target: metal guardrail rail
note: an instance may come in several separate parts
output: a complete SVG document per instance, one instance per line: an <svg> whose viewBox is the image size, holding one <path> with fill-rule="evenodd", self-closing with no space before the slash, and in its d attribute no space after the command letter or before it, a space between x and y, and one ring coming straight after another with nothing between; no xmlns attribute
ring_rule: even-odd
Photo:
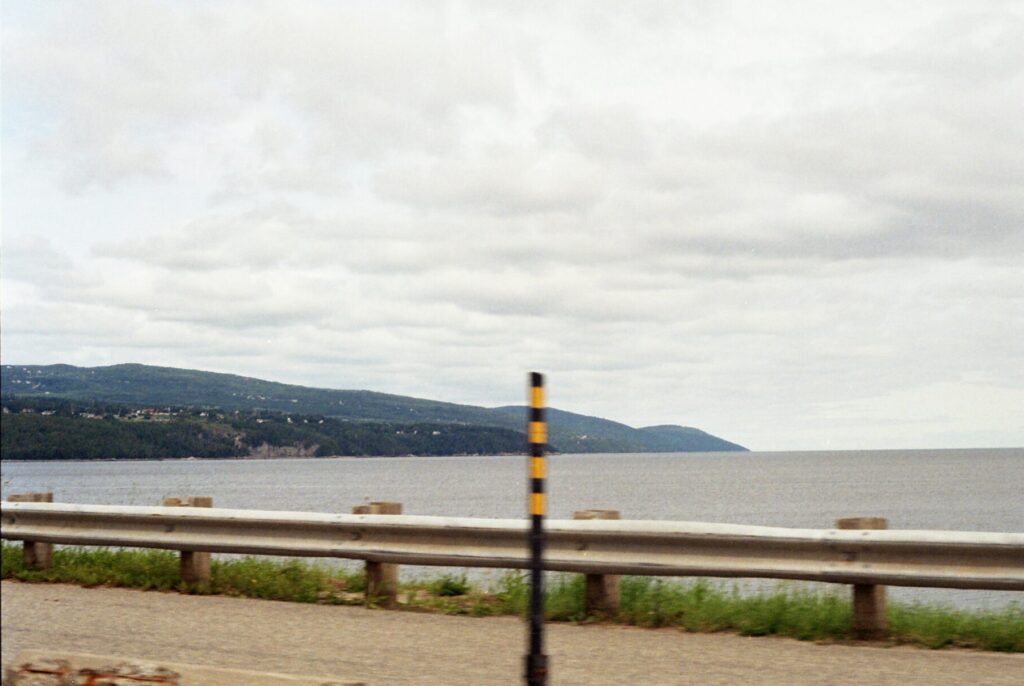
<svg viewBox="0 0 1024 686"><path fill-rule="evenodd" d="M820 530L687 522L606 520L550 520L547 527L548 543L544 564L547 570L598 574L767 578L862 584L1024 591L1024 534L913 530ZM227 553L346 558L397 564L522 569L528 567L528 522L522 520L393 515L359 515L253 510L4 502L0 504L0 535L3 539L87 546L116 546Z"/></svg>

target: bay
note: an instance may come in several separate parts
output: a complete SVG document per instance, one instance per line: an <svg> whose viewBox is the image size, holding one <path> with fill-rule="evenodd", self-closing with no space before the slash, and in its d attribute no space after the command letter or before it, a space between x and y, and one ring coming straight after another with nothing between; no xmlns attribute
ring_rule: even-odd
<svg viewBox="0 0 1024 686"><path fill-rule="evenodd" d="M620 510L623 518L715 522L788 527L831 528L838 517L886 516L890 528L1012 532L1024 532L1024 448L999 449L830 452L784 452L551 455L548 485L551 518L570 518L575 510L601 508ZM157 506L165 496L210 495L216 507L349 513L353 506L373 500L401 501L407 514L508 518L525 516L527 484L524 456L472 456L466 457L350 458L231 460L1 462L2 494L49 490L59 502ZM890 589L895 598L954 604L963 607L999 607L1022 600L1020 593L934 589Z"/></svg>

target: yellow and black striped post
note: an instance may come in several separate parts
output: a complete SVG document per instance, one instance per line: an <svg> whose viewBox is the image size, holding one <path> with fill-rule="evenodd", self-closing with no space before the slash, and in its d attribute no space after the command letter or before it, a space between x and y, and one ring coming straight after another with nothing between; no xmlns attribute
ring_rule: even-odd
<svg viewBox="0 0 1024 686"><path fill-rule="evenodd" d="M531 521L530 539L531 562L530 571L531 585L529 619L529 652L526 658L526 681L529 686L542 686L547 683L548 659L543 652L543 553L545 541L543 522L546 511L545 494L546 462L544 452L547 441L547 427L545 419L543 375L533 371L530 375L530 384L528 430L530 477L529 510Z"/></svg>

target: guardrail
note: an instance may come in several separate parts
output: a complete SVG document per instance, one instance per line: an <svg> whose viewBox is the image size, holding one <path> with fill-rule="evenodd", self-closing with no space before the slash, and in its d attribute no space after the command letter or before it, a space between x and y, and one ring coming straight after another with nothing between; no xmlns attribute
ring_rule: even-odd
<svg viewBox="0 0 1024 686"><path fill-rule="evenodd" d="M688 522L591 519L548 521L544 566L546 570L601 575L635 575L733 577L800 580L852 584L863 589L881 585L1024 591L1024 533L1004 533L866 529L802 529ZM373 514L344 514L179 507L106 506L36 502L3 502L0 506L0 535L4 539L50 544L158 548L188 552L207 552L359 559L374 563L521 569L529 568L528 523L524 520Z"/></svg>

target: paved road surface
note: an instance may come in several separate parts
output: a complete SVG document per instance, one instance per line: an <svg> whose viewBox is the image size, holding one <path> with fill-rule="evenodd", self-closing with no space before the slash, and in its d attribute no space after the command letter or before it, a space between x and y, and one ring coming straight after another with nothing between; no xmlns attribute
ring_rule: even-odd
<svg viewBox="0 0 1024 686"><path fill-rule="evenodd" d="M220 597L201 597L117 589L85 589L64 585L37 585L2 581L2 660L5 665L22 648L50 648L289 673L344 677L378 685L518 684L526 629L516 618L469 618L407 612L374 611L356 607L321 606ZM812 644L785 639L689 634L671 630L557 624L548 626L548 648L553 668L550 684L699 684L706 686L749 684L912 685L967 684L972 686L1024 684L1024 655Z"/></svg>

